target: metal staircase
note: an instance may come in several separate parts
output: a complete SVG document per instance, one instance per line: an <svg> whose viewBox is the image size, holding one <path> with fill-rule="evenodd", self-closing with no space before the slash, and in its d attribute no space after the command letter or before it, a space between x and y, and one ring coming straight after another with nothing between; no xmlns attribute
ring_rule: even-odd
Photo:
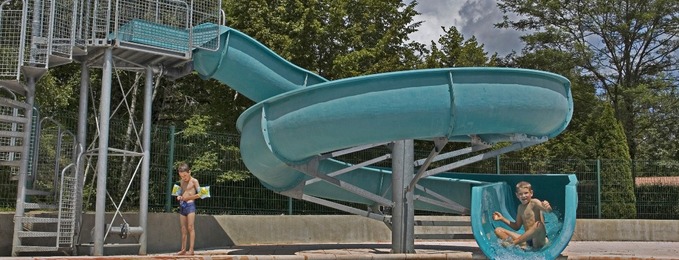
<svg viewBox="0 0 679 260"><path fill-rule="evenodd" d="M31 121L25 117L25 111L29 109L28 104L19 101L6 98L0 98L0 111L11 111L12 115L0 114L0 125L4 131L0 131L0 155L2 167L8 167L13 174L13 179L18 179L19 174L27 174L24 185L17 183L20 189L24 189L25 197L17 199L17 208L23 207L23 214L16 214L14 219L15 223L14 240L12 251L14 256L27 252L33 254L37 252L51 252L62 251L68 253L74 251L74 235L77 225L76 221L77 217L76 207L79 203L76 194L76 168L74 163L64 166L62 164L74 161L73 153L63 153L69 150L73 151L75 144L75 136L56 122L43 120L32 127L27 127ZM26 170L21 170L22 160L35 159L22 165L29 165ZM29 146L30 156L22 156L25 146ZM43 140L34 136L49 136ZM24 136L31 136L31 140L23 140Z"/></svg>
<svg viewBox="0 0 679 260"><path fill-rule="evenodd" d="M13 256L29 252L34 255L38 252L71 251L74 247L73 240L78 218L76 208L78 198L76 194L75 136L58 123L48 119L39 121L34 105L36 83L47 71L50 67L70 63L72 59L72 52L71 48L74 44L78 2L74 0L0 0L0 74L0 137L0 172L8 173L17 184L17 201L14 219Z"/></svg>
<svg viewBox="0 0 679 260"><path fill-rule="evenodd" d="M8 96L0 91L0 172L10 172L17 185L17 201L14 221L13 256L30 253L34 256L40 252L74 251L80 225L83 175L84 167L76 162L84 153L82 143L86 143L87 99L81 97L77 138L54 121L38 121L37 111L33 109L37 82L50 68L76 61L81 63L81 95L86 95L89 84L89 68L103 68L101 104L111 103L111 76L113 68L146 73L145 95L151 97L155 73L169 74L178 69L177 75L189 73L191 56L194 48L216 50L220 47L219 27L224 21L221 10L221 1L129 0L0 0L0 88L8 90ZM147 222L148 180L150 151L151 99L144 101L144 129L141 139L143 153L133 153L144 158L140 168L142 183L141 187L139 254L146 254L146 236L143 232ZM101 130L98 146L91 150L97 152L97 181L105 184L107 169L110 107L102 105L98 123ZM106 202L104 185L97 185L93 255L103 255L104 242L109 232L104 233Z"/></svg>

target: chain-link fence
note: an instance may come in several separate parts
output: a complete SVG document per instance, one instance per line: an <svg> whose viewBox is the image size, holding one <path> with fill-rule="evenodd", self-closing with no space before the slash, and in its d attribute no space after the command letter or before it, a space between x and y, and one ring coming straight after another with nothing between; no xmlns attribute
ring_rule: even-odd
<svg viewBox="0 0 679 260"><path fill-rule="evenodd" d="M217 133L201 134L166 126L153 127L149 189L149 212L168 212L176 210L177 202L170 195L171 188L179 179L174 168L177 162L186 161L193 165L192 173L203 186L210 186L211 198L198 202L198 212L202 214L237 214L260 215L283 214L346 214L323 206L286 197L264 188L242 163L240 156L238 135ZM500 157L479 162L459 169L458 172L496 174L542 174L561 173L576 174L579 181L578 189L579 201L577 214L579 218L601 218L616 217L605 212L607 205L617 203L614 199L621 197L627 192L633 194L631 203L636 206L636 219L679 219L679 162L608 160L521 160ZM122 202L121 211L137 211L139 203L139 174L134 174L140 157L109 157L107 186L109 201ZM96 158L92 157L88 161L84 193L84 211L95 211L96 172L92 165L96 165ZM0 183L0 207L7 211L12 211L16 200L16 182L3 177ZM125 149L130 149L134 143L126 134L127 125L111 123L111 130L110 147ZM357 162L368 160L388 152L383 146L374 150L368 150L352 154L342 160ZM622 165L628 165L636 185L631 184L630 173L618 172ZM425 158L429 151L417 150L415 158ZM75 122L61 122L65 125L76 125ZM116 210L110 203L106 203L110 210ZM389 166L390 162L382 162L382 166Z"/></svg>

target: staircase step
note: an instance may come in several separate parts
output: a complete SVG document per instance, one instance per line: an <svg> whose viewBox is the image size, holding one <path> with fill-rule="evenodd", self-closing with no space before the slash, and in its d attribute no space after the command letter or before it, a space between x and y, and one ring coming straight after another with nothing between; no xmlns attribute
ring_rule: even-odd
<svg viewBox="0 0 679 260"><path fill-rule="evenodd" d="M25 124L29 121L27 118L23 117L18 117L6 115L0 115L0 121L8 122L13 123L20 123Z"/></svg>
<svg viewBox="0 0 679 260"><path fill-rule="evenodd" d="M24 148L23 146L0 146L0 152L10 152L19 153L23 152Z"/></svg>
<svg viewBox="0 0 679 260"><path fill-rule="evenodd" d="M8 137L19 138L23 138L25 134L24 132L16 131L0 131L0 137Z"/></svg>
<svg viewBox="0 0 679 260"><path fill-rule="evenodd" d="M471 226L471 222L469 221L446 221L426 220L415 220L415 226Z"/></svg>
<svg viewBox="0 0 679 260"><path fill-rule="evenodd" d="M474 238L473 234L457 233L459 234L414 234L415 239L423 239L442 240L446 240L467 239L474 239Z"/></svg>
<svg viewBox="0 0 679 260"><path fill-rule="evenodd" d="M58 233L59 232L54 232L36 231L20 231L17 233L19 238L38 237L57 237Z"/></svg>
<svg viewBox="0 0 679 260"><path fill-rule="evenodd" d="M31 189L27 189L26 191L26 195L39 195L44 196L53 195L54 193L49 191L35 190Z"/></svg>
<svg viewBox="0 0 679 260"><path fill-rule="evenodd" d="M26 94L23 83L15 79L13 80L0 80L0 85L1 85L20 95L25 96Z"/></svg>
<svg viewBox="0 0 679 260"><path fill-rule="evenodd" d="M59 219L58 218L38 217L22 217L22 223L58 223L59 221ZM66 221L66 219L62 219L62 222Z"/></svg>
<svg viewBox="0 0 679 260"><path fill-rule="evenodd" d="M21 165L21 161L19 160L0 160L0 166L20 167Z"/></svg>
<svg viewBox="0 0 679 260"><path fill-rule="evenodd" d="M60 249L58 247L38 246L15 246L14 249L17 252L52 252L57 251Z"/></svg>
<svg viewBox="0 0 679 260"><path fill-rule="evenodd" d="M8 98L0 97L0 106L8 106L10 107L24 109L28 109L29 107L27 103L20 101Z"/></svg>
<svg viewBox="0 0 679 260"><path fill-rule="evenodd" d="M44 203L24 203L24 208L27 209L36 209L51 210L55 210L58 208L57 205Z"/></svg>
<svg viewBox="0 0 679 260"><path fill-rule="evenodd" d="M54 55L57 53L52 53L54 54L49 55L49 60L48 58L49 63L49 67L53 67L71 63L72 61L71 59L64 57L60 55Z"/></svg>
<svg viewBox="0 0 679 260"><path fill-rule="evenodd" d="M415 216L414 224L415 226L415 233L414 235L415 239L430 240L470 240L475 239L471 230L471 221L469 216L432 216L423 215L419 216Z"/></svg>
<svg viewBox="0 0 679 260"><path fill-rule="evenodd" d="M108 244L103 244L103 247L106 248L110 248L129 247L137 247L142 245L138 243L106 243ZM92 243L82 243L77 246L86 247L94 247L94 244Z"/></svg>

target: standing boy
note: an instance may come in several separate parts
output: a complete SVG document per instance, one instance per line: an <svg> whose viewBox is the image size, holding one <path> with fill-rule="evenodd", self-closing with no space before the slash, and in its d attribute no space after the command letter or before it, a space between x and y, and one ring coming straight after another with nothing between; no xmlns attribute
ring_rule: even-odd
<svg viewBox="0 0 679 260"><path fill-rule="evenodd" d="M517 230L523 225L525 233L519 235L518 233L499 227L495 228L495 233L502 241L511 238L510 242L514 245L519 245L524 242L534 249L539 249L545 246L548 241L544 221L543 211L550 213L552 209L549 202L540 200L533 198L533 190L530 183L523 181L516 184L516 195L522 204L518 205L516 220L515 222L511 222L498 212L493 212L493 219L496 221L501 221L511 227L512 229Z"/></svg>
<svg viewBox="0 0 679 260"><path fill-rule="evenodd" d="M180 178L181 195L176 197L180 204L180 221L182 237L181 251L177 255L194 255L195 232L194 225L196 208L194 200L200 198L199 192L200 188L198 180L192 177L190 168L187 163L182 163L177 167ZM186 250L187 234L189 237L189 248L188 253Z"/></svg>

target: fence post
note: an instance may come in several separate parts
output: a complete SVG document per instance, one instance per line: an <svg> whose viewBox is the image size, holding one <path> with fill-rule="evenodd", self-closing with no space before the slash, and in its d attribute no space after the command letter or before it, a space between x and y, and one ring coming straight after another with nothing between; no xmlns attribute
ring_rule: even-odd
<svg viewBox="0 0 679 260"><path fill-rule="evenodd" d="M500 156L502 155L498 155L497 157L496 155L496 174L498 174L498 176L501 172L501 161Z"/></svg>
<svg viewBox="0 0 679 260"><path fill-rule="evenodd" d="M171 196L172 187L173 181L172 183L173 169L174 160L173 156L174 154L175 138L175 126L171 125L169 128L169 140L168 145L169 143L168 156L167 165L166 188L166 193L165 212L171 212L171 205L172 201Z"/></svg>
<svg viewBox="0 0 679 260"><path fill-rule="evenodd" d="M293 199L290 197L288 197L288 215L292 215L293 213Z"/></svg>
<svg viewBox="0 0 679 260"><path fill-rule="evenodd" d="M597 182L597 204L598 214L598 218L601 219L601 163L600 159L597 159L596 162Z"/></svg>

